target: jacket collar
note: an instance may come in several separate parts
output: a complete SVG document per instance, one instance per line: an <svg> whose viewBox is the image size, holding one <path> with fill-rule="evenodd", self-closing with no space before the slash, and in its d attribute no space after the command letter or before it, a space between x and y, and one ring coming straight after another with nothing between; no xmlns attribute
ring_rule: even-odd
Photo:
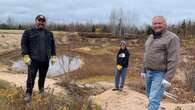
<svg viewBox="0 0 195 110"><path fill-rule="evenodd" d="M152 35L154 39L158 39L162 37L167 31L166 29L164 30L163 31L158 33L154 33L154 30Z"/></svg>

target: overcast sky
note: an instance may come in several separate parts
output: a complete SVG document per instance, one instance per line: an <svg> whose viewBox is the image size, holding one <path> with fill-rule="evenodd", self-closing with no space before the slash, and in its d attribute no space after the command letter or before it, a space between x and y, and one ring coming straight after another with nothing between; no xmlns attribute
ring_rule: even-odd
<svg viewBox="0 0 195 110"><path fill-rule="evenodd" d="M138 24L150 23L152 16L158 15L162 15L166 17L168 23L176 23L184 19L190 19L195 20L195 0L0 0L0 22L5 22L8 17L14 17L15 21L20 23L23 22L33 22L36 15L41 14L45 15L49 22L67 23L74 22L88 22L91 20L95 23L104 23L108 22L109 17L110 13L113 8L120 9L118 8L123 8L124 11L128 11L133 12L138 16L137 23Z"/></svg>

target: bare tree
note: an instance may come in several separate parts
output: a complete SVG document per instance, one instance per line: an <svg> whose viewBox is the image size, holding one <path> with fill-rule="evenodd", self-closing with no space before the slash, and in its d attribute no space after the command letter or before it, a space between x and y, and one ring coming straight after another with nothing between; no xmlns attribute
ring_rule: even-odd
<svg viewBox="0 0 195 110"><path fill-rule="evenodd" d="M109 20L109 24L111 29L112 34L115 35L116 35L116 31L117 21L117 10L116 9L112 9Z"/></svg>
<svg viewBox="0 0 195 110"><path fill-rule="evenodd" d="M119 35L121 37L126 35L130 33L128 32L132 32L130 31L133 30L133 26L134 28L136 24L138 19L138 15L133 11L129 11L129 10L125 12L122 8L118 9L112 9L109 20L109 24L111 31L113 35Z"/></svg>
<svg viewBox="0 0 195 110"><path fill-rule="evenodd" d="M66 84L70 83L72 79L70 77L70 73L72 66L73 65L71 65L74 59L74 57L68 55L68 57L64 56L63 55L60 59L59 57L59 61L60 71L57 72L60 73L64 74L64 82L63 80L64 84Z"/></svg>
<svg viewBox="0 0 195 110"><path fill-rule="evenodd" d="M8 26L13 26L15 22L14 18L9 16L10 17L8 17L6 22Z"/></svg>

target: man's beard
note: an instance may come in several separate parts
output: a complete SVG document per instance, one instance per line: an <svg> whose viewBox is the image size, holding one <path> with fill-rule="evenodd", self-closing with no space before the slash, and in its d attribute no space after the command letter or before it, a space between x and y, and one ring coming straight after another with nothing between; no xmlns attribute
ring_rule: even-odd
<svg viewBox="0 0 195 110"><path fill-rule="evenodd" d="M40 29L44 29L45 26L43 25L37 25L37 28Z"/></svg>

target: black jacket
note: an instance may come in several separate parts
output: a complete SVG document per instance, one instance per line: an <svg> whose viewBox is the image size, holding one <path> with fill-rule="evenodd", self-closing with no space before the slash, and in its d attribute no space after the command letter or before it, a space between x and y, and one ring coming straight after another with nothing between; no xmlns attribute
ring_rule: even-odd
<svg viewBox="0 0 195 110"><path fill-rule="evenodd" d="M129 51L125 48L124 50L120 49L117 55L117 66L118 64L123 66L124 67L128 67L129 57L130 56Z"/></svg>
<svg viewBox="0 0 195 110"><path fill-rule="evenodd" d="M38 31L40 31L34 27L26 30L25 30L22 36L21 43L22 55L29 55L31 59L38 60L38 61L42 61L40 53L45 50L42 49L44 48L40 48L40 43L43 43L41 42L40 41L40 37L42 36L40 36ZM49 60L51 56L52 56L56 55L55 42L54 43L53 33L45 29L41 30L44 31L45 37L45 45L47 60Z"/></svg>

